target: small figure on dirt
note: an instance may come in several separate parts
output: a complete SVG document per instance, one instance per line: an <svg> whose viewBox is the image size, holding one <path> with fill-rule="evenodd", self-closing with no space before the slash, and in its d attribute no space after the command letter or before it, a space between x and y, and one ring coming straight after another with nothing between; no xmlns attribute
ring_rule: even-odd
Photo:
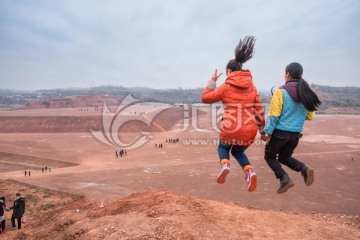
<svg viewBox="0 0 360 240"><path fill-rule="evenodd" d="M28 174L29 178L31 175L31 171L29 169Z"/></svg>
<svg viewBox="0 0 360 240"><path fill-rule="evenodd" d="M267 141L264 158L269 166L273 171L277 179L280 179L280 186L276 193L285 193L290 188L294 186L293 182L282 167L282 164L297 172L301 172L305 182L306 186L310 186L314 181L314 171L304 163L292 157L293 152L296 148L299 142L305 121L313 119L318 106L320 106L321 102L315 93L311 89L307 82L302 78L303 72L302 67L298 62L288 64L285 70L285 84L275 91L271 100L270 108L265 127L261 132L263 141Z"/></svg>
<svg viewBox="0 0 360 240"><path fill-rule="evenodd" d="M5 229L5 225L6 223L4 214L4 210L8 209L6 207L5 197L0 197L0 226L1 224L0 230L0 234L4 233Z"/></svg>
<svg viewBox="0 0 360 240"><path fill-rule="evenodd" d="M221 84L219 88L216 88L216 82L222 73L218 74L216 70L204 91L203 90L202 99L203 103L211 104L222 100L224 110L223 119L221 124L220 137L218 148L218 154L220 159L221 169L217 177L217 182L221 184L225 183L226 177L230 171L230 152L238 162L244 172L248 191L251 192L255 190L257 186L257 176L244 151L253 143L258 130L260 131L265 124L263 110L258 92L253 82L250 70L243 69L243 64L247 61L252 58L254 49L255 39L253 36L247 36L242 40L240 40L235 49L235 58L228 62L226 68L226 73L227 77L225 83Z"/></svg>
<svg viewBox="0 0 360 240"><path fill-rule="evenodd" d="M27 175L27 171L25 169L24 174L26 178Z"/></svg>
<svg viewBox="0 0 360 240"><path fill-rule="evenodd" d="M42 172L44 172L44 167L42 167Z"/></svg>
<svg viewBox="0 0 360 240"><path fill-rule="evenodd" d="M5 209L9 211L12 209L13 209L13 213L11 219L13 230L20 229L21 229L21 219L24 215L25 211L25 199L20 193L16 193L16 197L15 197L13 206L9 208ZM16 227L15 218L17 221L17 225Z"/></svg>
<svg viewBox="0 0 360 240"><path fill-rule="evenodd" d="M117 158L118 158L118 154L117 150L115 151L116 157Z"/></svg>

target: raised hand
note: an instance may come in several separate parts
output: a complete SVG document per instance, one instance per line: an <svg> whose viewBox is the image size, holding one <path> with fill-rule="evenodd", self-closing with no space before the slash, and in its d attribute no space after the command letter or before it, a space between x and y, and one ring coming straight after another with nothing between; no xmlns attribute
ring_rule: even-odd
<svg viewBox="0 0 360 240"><path fill-rule="evenodd" d="M212 76L211 80L215 82L219 79L218 78L224 73L220 73L218 76L217 71L217 69L216 69L214 74Z"/></svg>

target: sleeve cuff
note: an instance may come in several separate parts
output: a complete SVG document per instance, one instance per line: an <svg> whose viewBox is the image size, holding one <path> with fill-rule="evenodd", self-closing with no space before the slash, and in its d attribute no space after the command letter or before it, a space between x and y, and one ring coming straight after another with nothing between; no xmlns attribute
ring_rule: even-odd
<svg viewBox="0 0 360 240"><path fill-rule="evenodd" d="M210 80L207 85L207 88L214 90L216 87L216 82L212 80Z"/></svg>

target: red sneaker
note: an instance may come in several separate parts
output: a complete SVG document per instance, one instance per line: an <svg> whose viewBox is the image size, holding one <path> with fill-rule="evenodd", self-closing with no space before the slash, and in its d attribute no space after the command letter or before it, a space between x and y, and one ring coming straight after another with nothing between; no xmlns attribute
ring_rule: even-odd
<svg viewBox="0 0 360 240"><path fill-rule="evenodd" d="M225 183L226 177L230 171L230 164L228 163L223 163L221 169L221 170L218 176L217 177L217 181L220 185L221 184Z"/></svg>
<svg viewBox="0 0 360 240"><path fill-rule="evenodd" d="M255 190L257 186L257 176L255 172L250 168L251 169L248 169L245 173L245 178L248 184L248 188L247 186L249 192L251 192Z"/></svg>

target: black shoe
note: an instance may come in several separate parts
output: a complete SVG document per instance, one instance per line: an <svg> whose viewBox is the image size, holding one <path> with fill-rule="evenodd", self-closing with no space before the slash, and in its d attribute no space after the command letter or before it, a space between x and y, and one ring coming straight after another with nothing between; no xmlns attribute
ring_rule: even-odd
<svg viewBox="0 0 360 240"><path fill-rule="evenodd" d="M277 191L277 193L284 193L288 191L288 189L294 186L294 183L293 182L288 175L289 174L284 174L280 179L280 187Z"/></svg>
<svg viewBox="0 0 360 240"><path fill-rule="evenodd" d="M306 186L309 186L313 184L314 180L314 173L313 169L312 169L304 164L303 164L301 168L301 173L304 179Z"/></svg>

